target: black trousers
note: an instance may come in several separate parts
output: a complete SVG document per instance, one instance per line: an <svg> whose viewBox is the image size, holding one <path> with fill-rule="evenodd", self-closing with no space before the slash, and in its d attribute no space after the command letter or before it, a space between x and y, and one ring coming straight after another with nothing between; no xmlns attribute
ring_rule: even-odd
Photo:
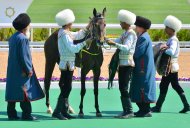
<svg viewBox="0 0 190 128"><path fill-rule="evenodd" d="M133 72L133 67L129 66L119 66L118 79L119 77L119 88L121 95L121 97L125 97L129 98L129 91L128 93L129 82L131 78L132 70Z"/></svg>
<svg viewBox="0 0 190 128"><path fill-rule="evenodd" d="M140 102L142 103L136 103L139 108L139 111L143 113L147 113L150 112L150 103Z"/></svg>
<svg viewBox="0 0 190 128"><path fill-rule="evenodd" d="M20 102L20 106L22 110L22 116L23 118L27 118L31 116L31 114L32 110L30 101L22 101L24 102ZM16 102L8 102L7 107L7 112L8 118L13 118L17 117L17 112L15 108L16 106Z"/></svg>
<svg viewBox="0 0 190 128"><path fill-rule="evenodd" d="M178 79L178 73L169 73L169 75L165 77L163 75L160 85L160 94L165 94L166 96L168 89L170 82L172 86L172 87L179 95L183 93L184 93L184 91L179 84Z"/></svg>
<svg viewBox="0 0 190 128"><path fill-rule="evenodd" d="M61 71L61 75L60 79L59 86L61 90L60 96L64 98L68 98L72 88L72 83L73 71L69 71L69 69Z"/></svg>

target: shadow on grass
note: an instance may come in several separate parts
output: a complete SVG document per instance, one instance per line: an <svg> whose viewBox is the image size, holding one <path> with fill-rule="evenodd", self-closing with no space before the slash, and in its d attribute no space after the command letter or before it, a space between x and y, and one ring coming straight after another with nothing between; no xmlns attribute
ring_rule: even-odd
<svg viewBox="0 0 190 128"><path fill-rule="evenodd" d="M92 119L92 120L95 119L99 120L104 119L118 119L113 117L121 113L121 111L102 111L102 117L96 117L96 112L90 112L90 115L86 114L83 118L78 117L78 115L77 114L73 114L73 116L77 117L75 119L71 119L73 120ZM59 120L56 118L54 118L50 115L52 114L48 114L45 112L35 112L31 114L36 117L37 117L38 120L37 120L33 122L38 122L48 120ZM9 121L11 120L8 120L7 113L6 111L2 111L4 112L0 112L0 115L6 116L6 118L2 117L4 118L0 118L0 121ZM181 115L183 114L176 112L163 112L159 113L152 113L154 117L154 114L176 114L174 115L180 114L178 115L182 114ZM18 115L20 118L22 113L20 111L19 113L18 111ZM185 113L185 115L187 114L189 113ZM19 120L17 121L21 121L23 120ZM133 117L136 118L138 117Z"/></svg>
<svg viewBox="0 0 190 128"><path fill-rule="evenodd" d="M56 118L52 118L50 113L49 116L47 113L43 112L34 112L36 113L32 113L32 117L33 116L37 118L37 120L33 122L39 122L41 120L53 120ZM0 121L11 121L9 120L8 119L7 112L5 111L1 112L0 111L0 115L6 116L6 118L0 118ZM22 112L17 112L17 114L20 118L22 114ZM16 121L24 121L20 119L21 120L13 120Z"/></svg>

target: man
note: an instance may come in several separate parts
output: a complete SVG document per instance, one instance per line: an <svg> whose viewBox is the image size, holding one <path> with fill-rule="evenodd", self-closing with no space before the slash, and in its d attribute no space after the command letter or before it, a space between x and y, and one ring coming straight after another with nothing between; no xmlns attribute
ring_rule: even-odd
<svg viewBox="0 0 190 128"><path fill-rule="evenodd" d="M123 109L123 112L119 115L115 117L117 118L130 118L134 116L132 108L132 106L128 91L129 79L130 81L131 77L132 71L135 65L133 59L133 55L135 51L135 47L137 39L136 33L134 31L131 27L135 22L136 20L136 15L129 11L125 10L120 10L118 14L118 19L120 22L121 27L124 31L122 35L114 41L108 40L108 44L110 45L114 45L120 50L119 55L119 70L118 74L119 82L119 88L121 96L121 101Z"/></svg>
<svg viewBox="0 0 190 128"><path fill-rule="evenodd" d="M20 102L20 106L22 110L22 119L25 120L36 120L36 118L31 115L32 110L30 101L32 101L40 99L44 97L44 94L37 79L36 75L33 68L31 55L29 45L29 39L28 39L30 35L29 31L30 27L30 22L31 22L30 18L27 14L23 13L19 15L18 15L13 22L13 27L18 31L12 35L9 40L9 54L8 58L7 77L6 90L6 94L5 98L8 103L7 108L7 112L9 120L18 120L17 112L15 108L16 102Z"/></svg>
<svg viewBox="0 0 190 128"><path fill-rule="evenodd" d="M156 91L155 72L154 62L152 46L152 42L149 35L147 31L150 27L151 25L151 21L148 19L137 15L135 24L136 26L136 31L138 35L134 57L135 66L133 71L131 84L130 89L130 94L132 102L136 102L137 106L139 107L139 111L135 113L136 117L151 117L152 115L150 111L150 103L152 103L156 101Z"/></svg>
<svg viewBox="0 0 190 128"><path fill-rule="evenodd" d="M166 44L161 47L165 48L164 47L168 49L164 52L167 54L171 56L171 70L169 74L170 75L164 76L162 77L160 85L160 94L157 102L155 107L151 108L152 112L161 112L161 108L166 96L168 89L170 82L173 88L178 94L180 97L184 107L179 113L185 113L189 111L190 111L189 103L188 102L185 96L184 91L179 84L178 79L178 73L179 67L178 60L180 49L179 45L179 41L177 37L176 36L177 32L181 29L181 25L182 25L181 21L175 17L171 15L168 15L164 21L164 25L166 26L165 31L169 38Z"/></svg>
<svg viewBox="0 0 190 128"><path fill-rule="evenodd" d="M89 42L90 44L90 40L89 40L85 42L74 44L74 40L76 40L84 38L86 35L87 30L86 29L81 30L78 32L71 32L72 23L75 21L75 17L73 11L69 9L65 9L56 14L55 19L58 25L62 27L63 28L59 29L58 36L58 48L60 56L60 59L59 68L61 71L60 83L63 83L59 85L61 90L61 92L58 98L57 104L52 116L61 120L65 120L73 118L75 118L69 114L68 111L69 103L68 105L68 100L72 87L72 82L73 72L75 68L75 53L77 53ZM88 25L87 29L88 29L89 25Z"/></svg>

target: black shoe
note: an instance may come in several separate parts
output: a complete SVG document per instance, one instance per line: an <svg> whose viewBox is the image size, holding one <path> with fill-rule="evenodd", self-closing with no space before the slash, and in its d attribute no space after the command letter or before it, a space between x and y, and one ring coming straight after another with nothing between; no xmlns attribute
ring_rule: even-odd
<svg viewBox="0 0 190 128"><path fill-rule="evenodd" d="M61 111L62 116L69 119L73 119L77 117L72 116L68 113L69 107L68 98L64 98L63 101L63 107Z"/></svg>
<svg viewBox="0 0 190 128"><path fill-rule="evenodd" d="M15 117L8 117L9 120L19 120L21 118L17 116Z"/></svg>
<svg viewBox="0 0 190 128"><path fill-rule="evenodd" d="M29 115L31 116L26 117L22 117L22 120L29 121L33 121L37 120L37 118L33 116Z"/></svg>
<svg viewBox="0 0 190 128"><path fill-rule="evenodd" d="M124 112L122 113L117 116L115 116L115 118L126 119L128 119L134 117L134 113L130 113Z"/></svg>
<svg viewBox="0 0 190 128"><path fill-rule="evenodd" d="M62 113L62 116L68 119L75 119L76 117L69 115L71 114L66 113Z"/></svg>
<svg viewBox="0 0 190 128"><path fill-rule="evenodd" d="M60 120L67 120L69 119L63 116L62 115L61 113L57 114L53 113L52 116L52 117L56 118Z"/></svg>
<svg viewBox="0 0 190 128"><path fill-rule="evenodd" d="M150 112L146 113L145 112L144 117L152 117L152 113Z"/></svg>
<svg viewBox="0 0 190 128"><path fill-rule="evenodd" d="M139 111L135 112L134 113L135 116L142 112L140 109Z"/></svg>
<svg viewBox="0 0 190 128"><path fill-rule="evenodd" d="M178 113L185 113L189 111L190 111L190 107L188 102L184 93L183 93L179 95L184 106L184 108Z"/></svg>
<svg viewBox="0 0 190 128"><path fill-rule="evenodd" d="M151 112L160 113L161 112L161 108L160 108L156 106L155 106L151 108Z"/></svg>
<svg viewBox="0 0 190 128"><path fill-rule="evenodd" d="M151 112L138 112L140 113L136 113L136 117L152 117L152 116Z"/></svg>
<svg viewBox="0 0 190 128"><path fill-rule="evenodd" d="M121 100L123 111L124 112L119 115L115 117L117 118L126 119L134 117L134 113L133 113L131 101L129 97L122 97L121 95Z"/></svg>
<svg viewBox="0 0 190 128"><path fill-rule="evenodd" d="M185 113L189 111L190 111L190 106L186 106L188 107L184 107L179 113Z"/></svg>

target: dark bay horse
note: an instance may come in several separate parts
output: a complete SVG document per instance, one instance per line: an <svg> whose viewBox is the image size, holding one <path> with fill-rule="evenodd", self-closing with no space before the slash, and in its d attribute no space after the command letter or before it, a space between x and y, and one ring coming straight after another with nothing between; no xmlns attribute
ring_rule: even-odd
<svg viewBox="0 0 190 128"><path fill-rule="evenodd" d="M105 36L105 22L104 18L106 10L106 8L104 8L102 12L103 13L98 13L95 8L93 11L93 18L91 18L90 24L91 26L89 30L89 34L93 40L91 44L88 46L84 47L76 57L76 65L77 67L81 67L81 97L79 116L82 117L84 116L83 109L83 101L86 90L85 85L85 80L87 73L91 70L93 71L94 79L93 78L94 86L95 104L96 112L96 116L100 117L101 113L99 109L98 98L98 83L100 75L101 70L100 69L102 65L103 61L103 54L101 46L103 44ZM49 92L51 79L54 68L56 63L59 64L60 58L59 60L58 41L57 37L58 33L58 29L47 39L44 45L44 49L46 62L45 67L45 75L44 86L46 97L46 105L48 108L48 113L49 111L50 113L51 109L49 98Z"/></svg>

